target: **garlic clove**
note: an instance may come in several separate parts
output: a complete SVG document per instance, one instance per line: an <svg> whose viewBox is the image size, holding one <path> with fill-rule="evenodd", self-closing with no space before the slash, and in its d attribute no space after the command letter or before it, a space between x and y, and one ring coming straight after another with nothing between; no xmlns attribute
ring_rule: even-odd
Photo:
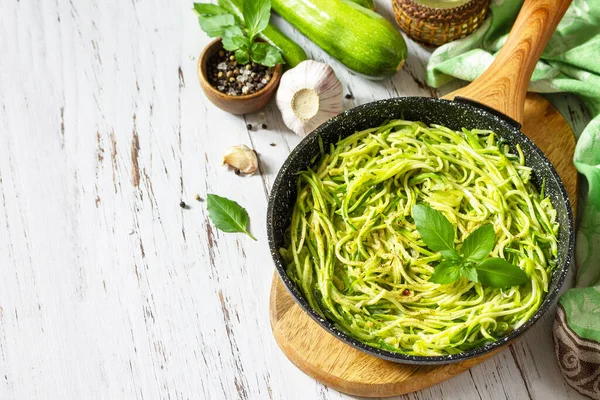
<svg viewBox="0 0 600 400"><path fill-rule="evenodd" d="M258 160L255 151L244 145L237 145L231 147L226 150L223 156L223 164L226 164L246 174L253 174L258 168Z"/></svg>
<svg viewBox="0 0 600 400"><path fill-rule="evenodd" d="M285 72L281 78L276 100L277 105L282 115L283 120L287 127L301 136L306 136L323 123L343 110L343 89L333 70L329 65L312 60L300 62L296 67Z"/></svg>

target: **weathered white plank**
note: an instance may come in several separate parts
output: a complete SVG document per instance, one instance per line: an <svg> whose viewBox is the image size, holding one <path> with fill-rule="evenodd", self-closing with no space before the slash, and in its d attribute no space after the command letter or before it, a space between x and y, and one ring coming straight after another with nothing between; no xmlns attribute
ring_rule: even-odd
<svg viewBox="0 0 600 400"><path fill-rule="evenodd" d="M209 39L200 32L189 2L160 0L121 2L58 0L54 2L4 1L0 18L0 272L0 399L150 398L349 399L301 374L281 353L269 332L268 299L272 270L264 224L268 193L281 163L300 139L285 129L273 103L262 112L235 118L215 108L201 94L196 75L197 56ZM532 329L521 342L478 367L447 382L402 398L419 399L510 399L555 397L578 398L560 379L551 351L548 320ZM344 86L355 97L347 107L397 95L437 95L422 82L428 52L410 41L408 65L391 80L372 82L353 75L278 18L277 23L308 50L309 55L332 64ZM195 194L217 193L237 200L248 209L257 243L242 235L223 234L210 226L204 204L193 199ZM262 176L238 177L219 164L224 148L241 142L255 148L260 155ZM575 100L556 98L579 130L588 118ZM264 122L269 128L246 131L246 122L256 126ZM378 6L389 18L390 5L379 1ZM184 210L177 205L182 198L191 208Z"/></svg>

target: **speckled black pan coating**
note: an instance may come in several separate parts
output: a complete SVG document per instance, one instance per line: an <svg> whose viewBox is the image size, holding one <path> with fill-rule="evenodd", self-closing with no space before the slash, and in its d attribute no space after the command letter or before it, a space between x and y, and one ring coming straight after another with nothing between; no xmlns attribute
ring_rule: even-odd
<svg viewBox="0 0 600 400"><path fill-rule="evenodd" d="M512 121L468 103L420 97L406 97L378 101L351 109L331 119L305 138L292 152L281 168L272 189L267 212L267 227L270 250L280 277L295 300L318 324L347 344L374 356L395 362L411 364L443 364L460 361L485 354L510 342L529 328L544 314L556 299L571 264L574 245L573 217L567 193L553 166L537 146L519 131L519 127ZM296 197L297 172L306 168L314 156L319 153L318 137L320 136L326 149L332 144L356 131L378 126L386 120L399 118L431 124L439 124L458 131L464 127L468 129L490 129L507 141L514 153L516 144L520 144L526 158L526 164L532 168L532 181L539 189L542 179L546 178L546 191L556 209L560 225L557 267L553 273L549 291L536 313L524 325L497 341L463 353L441 356L412 356L374 348L349 336L335 327L331 322L320 317L310 306L285 273L284 264L278 250L283 244L284 233L287 227Z"/></svg>

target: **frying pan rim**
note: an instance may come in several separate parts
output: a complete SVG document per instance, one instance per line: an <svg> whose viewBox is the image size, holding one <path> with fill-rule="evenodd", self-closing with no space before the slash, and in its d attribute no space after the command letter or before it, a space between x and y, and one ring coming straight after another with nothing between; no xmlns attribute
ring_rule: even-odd
<svg viewBox="0 0 600 400"><path fill-rule="evenodd" d="M280 279L294 300L320 327L346 344L365 353L385 360L404 364L427 365L442 365L466 360L477 357L501 348L508 344L524 333L542 317L556 300L571 266L575 239L573 214L564 184L552 164L538 146L518 128L514 124L510 118L505 119L498 115L478 107L471 103L419 96L405 96L369 102L347 110L331 118L308 135L292 150L279 170L270 192L267 213L267 234L271 255ZM293 160L301 154L311 141L313 137L318 135L330 126L352 114L386 103L396 103L407 101L407 99L436 103L445 103L453 107L465 109L469 111L484 115L488 120L501 125L514 133L522 141L527 143L542 160L553 178L559 183L560 198L566 205L568 229L567 253L558 273L553 271L553 280L556 273L556 287L547 293L539 308L525 323L507 335L495 341L461 353L438 356L415 356L381 349L371 346L352 337L336 327L334 323L321 317L315 310L311 308L307 301L287 275L279 253L273 227L276 207L275 198L280 191L285 189L283 185L283 177Z"/></svg>

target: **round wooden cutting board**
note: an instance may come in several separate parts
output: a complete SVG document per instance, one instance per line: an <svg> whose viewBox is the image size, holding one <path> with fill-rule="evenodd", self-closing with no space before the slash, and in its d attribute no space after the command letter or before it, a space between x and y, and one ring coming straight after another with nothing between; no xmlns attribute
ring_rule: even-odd
<svg viewBox="0 0 600 400"><path fill-rule="evenodd" d="M317 324L297 305L281 282L276 273L271 287L270 308L270 316L273 333L278 344L286 356L301 370L320 382L334 389L348 394L366 397L389 397L420 390L450 378L485 360L497 352L463 362L439 366L422 366L398 364L382 360L366 354L345 344ZM541 96L528 93L525 105L524 120L522 131L538 145L554 165L566 187L574 212L576 211L577 173L572 161L575 145L575 138L569 124L551 104Z"/></svg>

